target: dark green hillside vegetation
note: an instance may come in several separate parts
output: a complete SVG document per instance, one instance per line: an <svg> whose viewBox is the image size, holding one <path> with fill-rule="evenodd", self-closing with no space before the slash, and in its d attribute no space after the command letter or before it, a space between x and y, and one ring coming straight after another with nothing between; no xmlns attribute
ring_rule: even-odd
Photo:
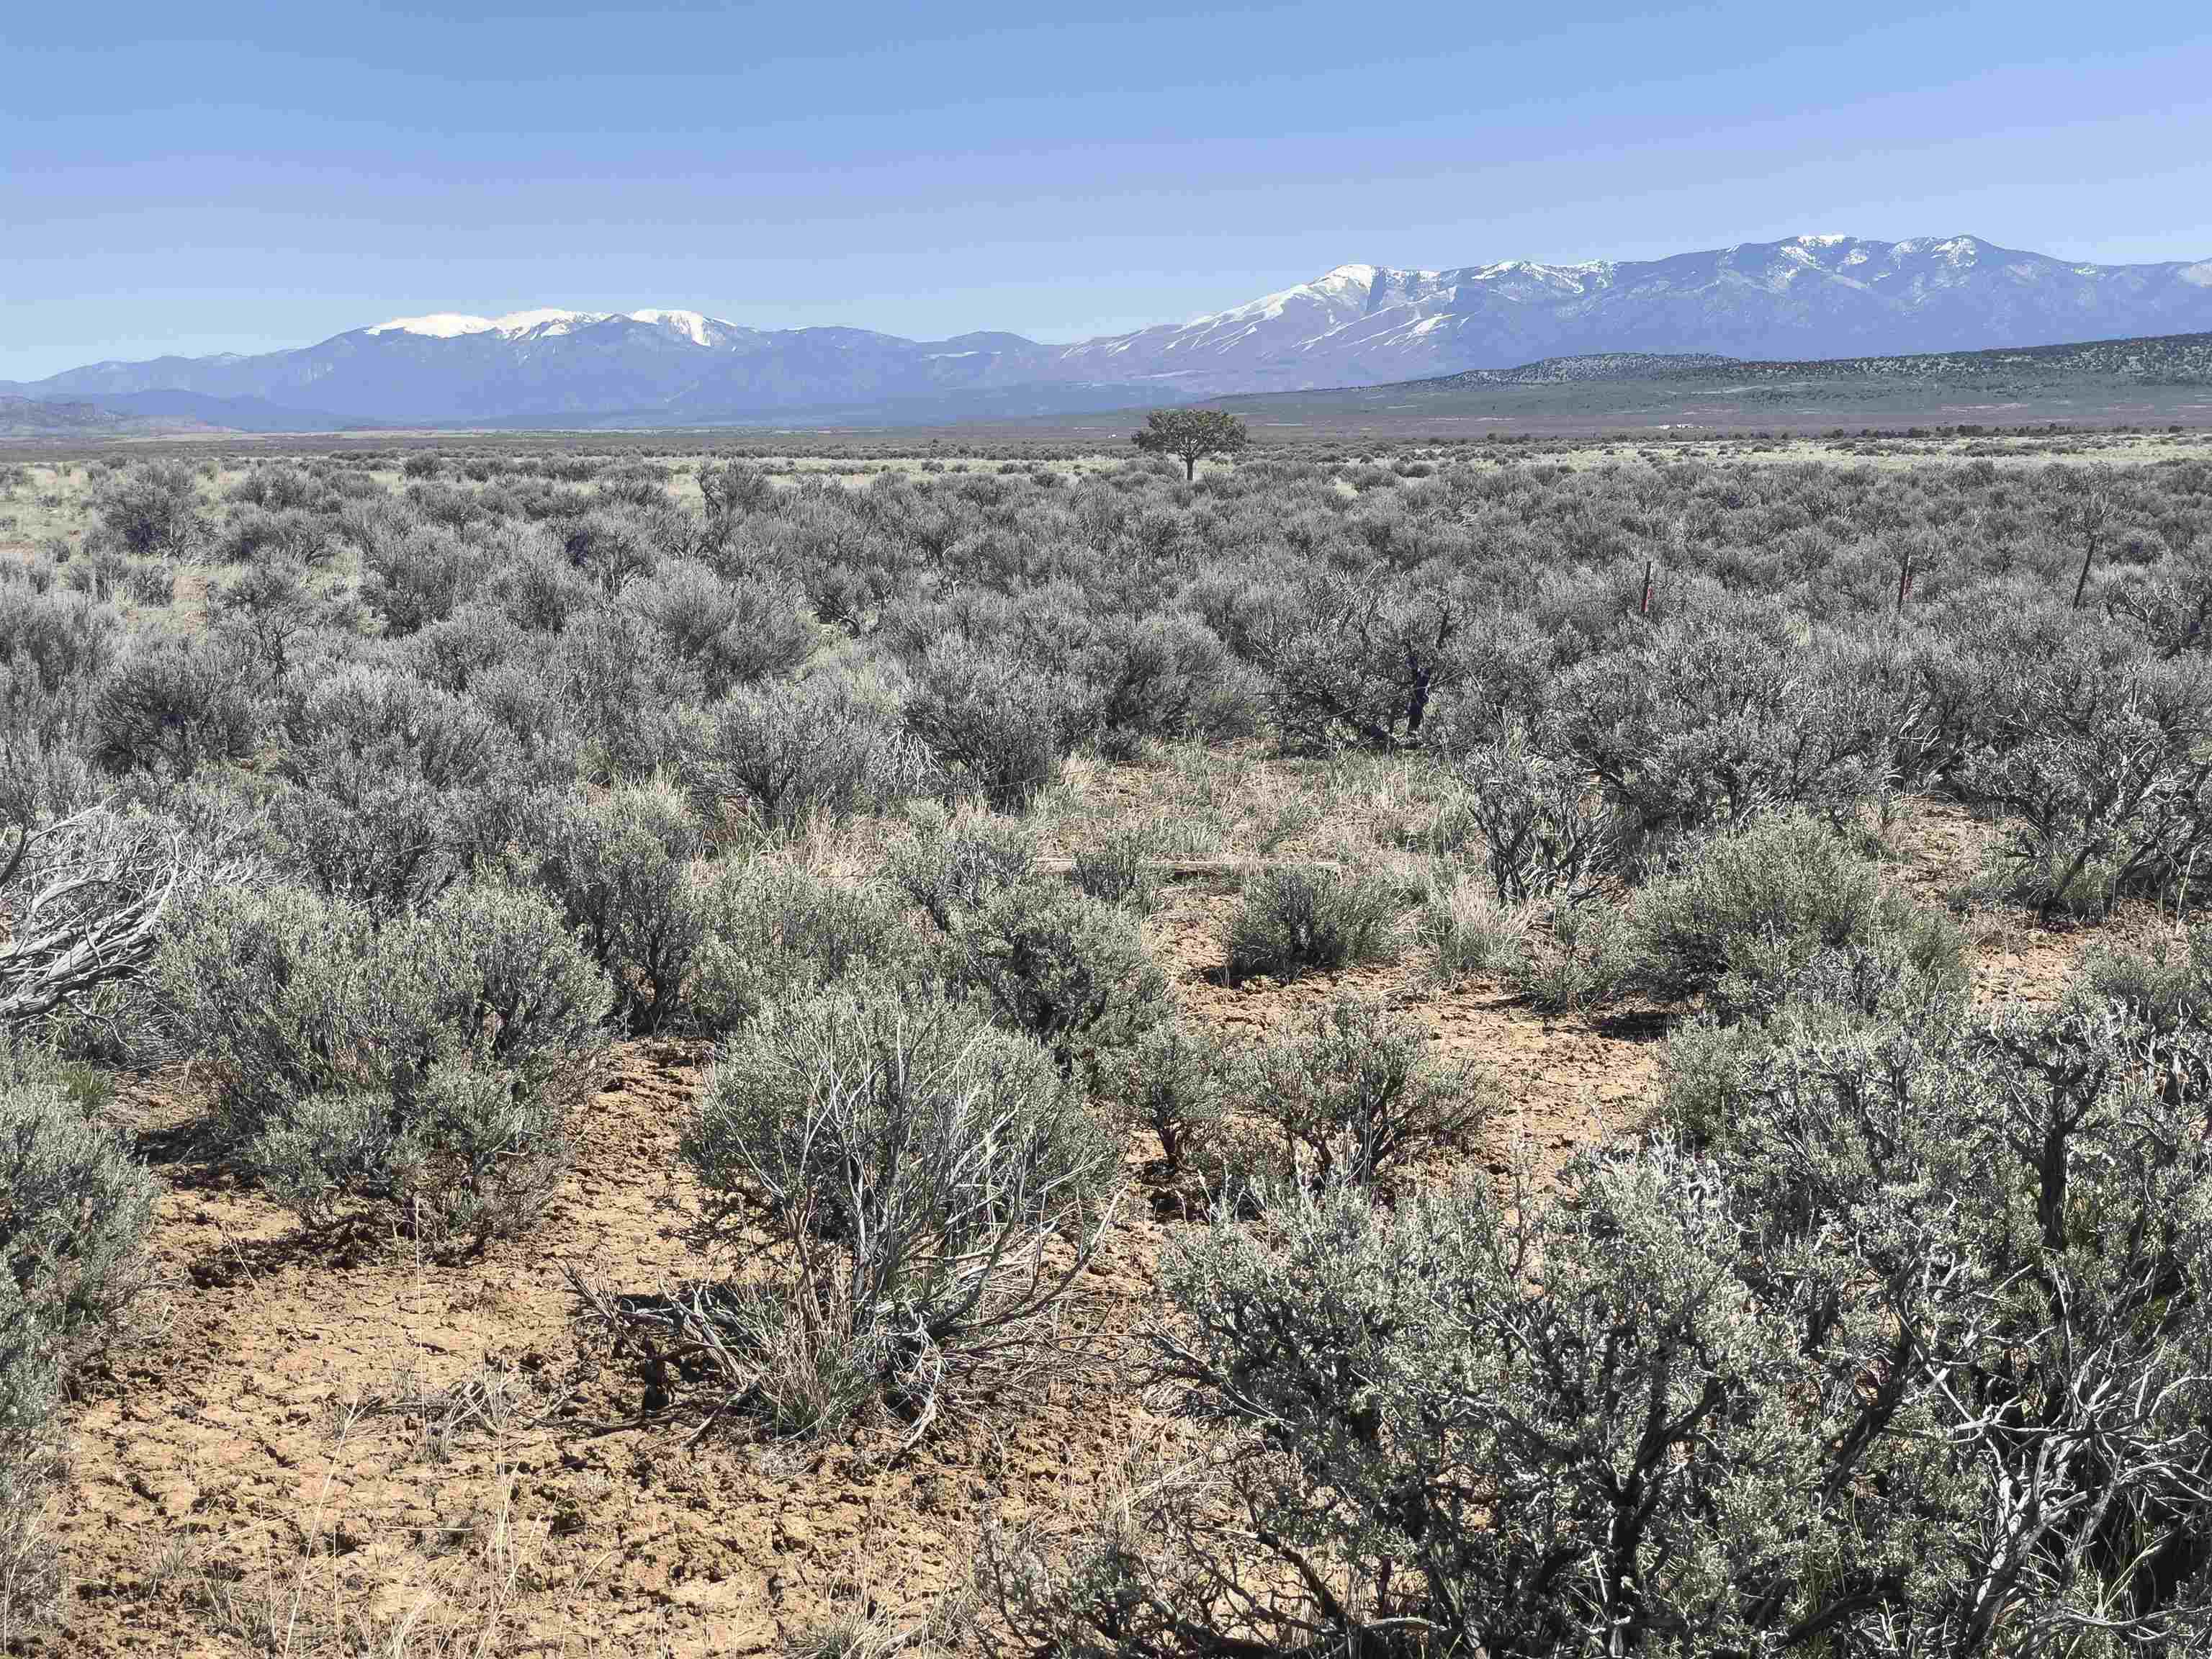
<svg viewBox="0 0 2212 1659"><path fill-rule="evenodd" d="M1871 426L2014 426L2041 421L2094 427L2172 422L2200 428L2212 413L2212 334L2197 333L1980 350L1796 361L1759 361L1711 355L1621 351L1566 356L1369 387L1241 396L1218 401L1263 434L1307 428L1460 433L1468 421L1507 431L1588 431L1610 428L1815 429L1839 422Z"/></svg>
<svg viewBox="0 0 2212 1659"><path fill-rule="evenodd" d="M544 1256L574 1263L574 1350L538 1359L664 1478L699 1444L834 1438L895 1463L951 1438L969 1485L1002 1468L994 1428L1098 1391L1195 1439L1091 1514L988 1539L972 1643L1127 1659L1463 1656L2183 1656L2212 1642L2212 465L1612 462L1574 466L1476 451L1030 466L823 479L741 459L429 452L112 465L15 483L61 526L0 573L0 1646L55 1601L51 1535L68 1394L102 1346L134 1341L155 1195L179 1158L270 1210L288 1261L349 1266L394 1251L441 1287ZM1653 1115L1607 1121L1561 1169L1515 1139L1526 1068L1439 1036L1474 1006L1657 1056ZM635 1171L589 1167L611 1066L641 1054L671 1079L636 1260L579 1221L594 1192ZM2032 1001L1990 995L1977 943L1996 930L2104 949ZM190 1113L150 1172L123 1132L117 1082ZM1972 851L1939 877L1902 854L1930 820Z"/></svg>
<svg viewBox="0 0 2212 1659"><path fill-rule="evenodd" d="M1585 380L1686 380L1713 379L1747 381L1829 380L1926 380L2013 389L2088 376L2133 380L2144 385L2212 385L2212 334L2199 333L1970 351L1796 361L1747 360L1715 355L1616 353L1547 359L1511 368L1465 371L1425 385L1532 385Z"/></svg>

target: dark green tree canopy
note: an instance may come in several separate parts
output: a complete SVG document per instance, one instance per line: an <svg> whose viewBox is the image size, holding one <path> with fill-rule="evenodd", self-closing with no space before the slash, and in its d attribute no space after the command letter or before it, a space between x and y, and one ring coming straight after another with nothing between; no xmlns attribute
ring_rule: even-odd
<svg viewBox="0 0 2212 1659"><path fill-rule="evenodd" d="M1184 461L1187 481L1194 477L1196 462L1215 455L1236 453L1248 445L1249 436L1242 419L1224 410L1189 408L1153 410L1148 413L1144 428L1133 434L1133 442L1145 453L1170 454Z"/></svg>

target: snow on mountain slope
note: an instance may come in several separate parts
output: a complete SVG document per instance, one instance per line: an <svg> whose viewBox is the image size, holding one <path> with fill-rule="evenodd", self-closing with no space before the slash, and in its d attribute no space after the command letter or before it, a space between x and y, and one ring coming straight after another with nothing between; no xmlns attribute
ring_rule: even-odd
<svg viewBox="0 0 2212 1659"><path fill-rule="evenodd" d="M1261 298L1189 319L1060 347L994 332L921 343L853 327L756 331L693 310L649 307L620 313L537 307L492 318L450 312L396 319L295 350L252 356L94 364L6 392L83 397L179 390L393 423L561 422L601 419L679 424L811 410L892 410L916 420L977 408L1035 412L1254 392L1364 386L1597 353L1703 354L1788 361L2044 344L2212 330L2212 261L2100 267L2001 247L1969 234L1881 241L1822 234L1644 260L1547 264L1516 258L1434 270L1351 263Z"/></svg>
<svg viewBox="0 0 2212 1659"><path fill-rule="evenodd" d="M604 314L547 307L514 313L495 319L447 313L410 318L396 319L365 331L371 334L399 332L434 338L453 338L472 334L495 332L512 338L542 331L566 331L573 327L604 320Z"/></svg>
<svg viewBox="0 0 2212 1659"><path fill-rule="evenodd" d="M729 330L732 325L689 309L643 309L625 313L586 312L547 307L511 313L495 319L447 313L392 319L362 331L374 335L398 332L433 338L451 338L493 331L511 338L532 336L544 337L609 321L618 315L640 323L664 326L702 346L712 346L715 332Z"/></svg>
<svg viewBox="0 0 2212 1659"><path fill-rule="evenodd" d="M1550 264L1516 259L1435 271L1347 264L1317 279L1224 312L1063 349L1060 362L1066 371L1121 375L1189 395L1380 383L1568 355L1621 351L1790 359L1972 349L2212 329L2200 265L2091 266L2000 247L1969 234L1880 242L1829 233L1643 261Z"/></svg>
<svg viewBox="0 0 2212 1659"><path fill-rule="evenodd" d="M717 332L728 330L731 325L690 310L643 309L625 313L630 320L666 327L702 347L711 347L715 342L714 337Z"/></svg>

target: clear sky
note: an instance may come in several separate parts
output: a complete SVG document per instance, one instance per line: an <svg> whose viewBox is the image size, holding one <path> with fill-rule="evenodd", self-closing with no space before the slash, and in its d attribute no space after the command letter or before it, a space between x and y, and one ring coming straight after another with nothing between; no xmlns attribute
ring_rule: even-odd
<svg viewBox="0 0 2212 1659"><path fill-rule="evenodd" d="M1219 309L1352 261L1437 267L1505 258L1638 258L1809 232L1883 237L1966 233L2073 258L2118 261L2212 258L2212 8L2203 0L1972 0L1960 4L1731 0L1698 6L1423 4L872 3L426 4L367 0L36 5L0 3L0 378L28 379L91 360L289 347L404 313L678 306L763 327L845 323L927 338L985 326L1068 339Z"/></svg>

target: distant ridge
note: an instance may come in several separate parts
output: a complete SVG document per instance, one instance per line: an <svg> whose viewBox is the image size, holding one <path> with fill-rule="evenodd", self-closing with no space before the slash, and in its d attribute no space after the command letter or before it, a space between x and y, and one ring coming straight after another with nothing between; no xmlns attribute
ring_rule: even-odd
<svg viewBox="0 0 2212 1659"><path fill-rule="evenodd" d="M362 424L314 410L287 410L258 398L242 397L222 398L182 391L160 390L78 398L0 396L0 436L90 435L107 430L118 434L196 431L273 434L356 429Z"/></svg>
<svg viewBox="0 0 2212 1659"><path fill-rule="evenodd" d="M1364 386L1258 394L1218 400L1261 431L1437 436L1511 432L1570 434L1632 431L1796 431L1945 428L2212 426L2212 331L2181 334L1965 351L1798 360L1739 359L1716 354L1607 353L1545 358L1515 366Z"/></svg>
<svg viewBox="0 0 2212 1659"><path fill-rule="evenodd" d="M1545 359L1504 370L1471 370L1411 384L1511 386L1713 379L1780 382L1801 380L1840 380L1978 381L2041 378L2054 380L2094 374L2149 386L2212 385L2212 331L2166 336L1951 352L1775 362L1695 354L1608 353Z"/></svg>

